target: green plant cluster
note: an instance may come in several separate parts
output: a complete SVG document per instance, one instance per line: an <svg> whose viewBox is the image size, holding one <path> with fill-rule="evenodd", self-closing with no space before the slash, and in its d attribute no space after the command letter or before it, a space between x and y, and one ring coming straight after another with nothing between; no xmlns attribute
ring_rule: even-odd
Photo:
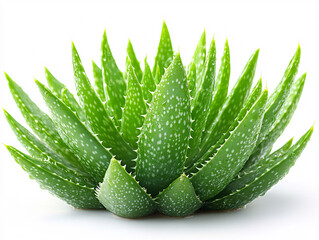
<svg viewBox="0 0 319 240"><path fill-rule="evenodd" d="M104 208L119 216L133 218L149 215L156 211L169 216L187 216L199 209L216 210L234 209L242 207L267 191L287 174L305 147L313 131L312 126L295 144L291 140L272 153L272 147L289 122L296 108L304 86L306 73L295 80L300 59L300 46L296 51L275 91L269 97L267 89L263 90L261 78L252 88L259 50L252 54L234 86L229 92L230 64L229 46L226 40L219 70L216 70L216 50L214 38L210 43L207 51L205 31L201 37L191 61L185 68L178 52L174 54L168 29L164 22L154 65L151 69L145 57L143 71L129 40L127 48L126 66L124 74L118 67L112 55L106 34L103 35L101 50L101 68L93 62L94 84L89 81L75 47L72 43L72 58L77 98L45 68L47 85L35 81L50 111L50 116L43 112L13 80L6 74L10 90L16 103L32 132L20 124L5 110L5 115L13 131L28 153L24 153L11 146L6 147L19 165L45 189L76 208Z"/></svg>

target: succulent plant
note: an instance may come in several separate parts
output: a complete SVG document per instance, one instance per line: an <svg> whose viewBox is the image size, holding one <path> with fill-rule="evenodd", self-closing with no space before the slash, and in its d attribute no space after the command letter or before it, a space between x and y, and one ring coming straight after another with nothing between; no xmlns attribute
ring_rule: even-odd
<svg viewBox="0 0 319 240"><path fill-rule="evenodd" d="M287 174L305 147L313 131L312 127L292 146L292 139L272 153L272 147L291 119L303 90L306 74L295 80L300 59L300 49L299 45L274 93L268 97L267 89L263 90L261 78L252 88L259 50L253 53L229 94L230 62L229 46L226 40L218 75L216 71L216 50L214 38L206 53L206 34L202 34L190 64L184 67L179 52L174 54L168 29L164 22L154 66L151 70L146 58L143 71L130 42L128 44L125 71L121 72L113 58L107 38L104 32L101 50L101 69L93 61L94 85L89 81L74 44L72 44L72 56L77 98L45 68L47 86L36 80L37 85L50 111L50 116L39 109L18 84L6 75L13 98L34 134L21 125L5 110L5 115L17 138L29 153L28 155L11 146L5 146L17 162L43 188L77 208L104 208L119 216L131 218L146 216L156 211L169 216L187 216L199 209L222 210L240 208L263 194Z"/></svg>

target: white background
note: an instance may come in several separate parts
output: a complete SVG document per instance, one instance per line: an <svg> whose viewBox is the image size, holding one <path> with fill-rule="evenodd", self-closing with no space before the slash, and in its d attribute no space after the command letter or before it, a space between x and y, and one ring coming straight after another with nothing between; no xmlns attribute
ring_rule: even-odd
<svg viewBox="0 0 319 240"><path fill-rule="evenodd" d="M185 66L189 61L204 27L209 41L215 36L218 52L218 59L220 59L225 39L228 38L231 52L231 85L235 82L248 58L257 48L261 48L255 82L261 75L264 83L271 92L279 81L299 42L302 52L299 76L304 72L308 72L307 79L302 98L293 119L276 146L294 136L299 137L315 122L319 119L319 59L319 4L311 1L219 1L156 1L116 1L112 3L105 1L34 1L0 0L0 71L5 71L24 88L41 107L45 108L33 80L33 76L44 83L44 66L48 67L55 76L74 90L71 60L71 40L75 43L89 75L92 79L91 58L99 63L100 42L105 28L114 55L120 67L124 67L127 38L131 39L138 58L142 63L146 54L151 64L155 55L163 19L167 23L175 50L180 50ZM294 239L319 239L319 185L318 176L319 162L317 149L319 145L318 126L316 126L313 138L289 175L263 197L256 200L244 209L234 212L212 213L200 213L188 218L174 218L155 216L137 220L129 220L116 217L105 211L76 210L39 188L36 182L29 179L27 175L13 160L1 144L0 149L0 239L123 239L180 239L209 239ZM0 74L0 104L20 122L24 122L10 94L3 74ZM1 113L0 118L0 142L16 146L22 150Z"/></svg>

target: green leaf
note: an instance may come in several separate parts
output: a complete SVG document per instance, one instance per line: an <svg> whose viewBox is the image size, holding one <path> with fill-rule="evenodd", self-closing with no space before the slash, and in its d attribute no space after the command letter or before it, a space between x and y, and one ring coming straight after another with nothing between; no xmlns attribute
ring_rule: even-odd
<svg viewBox="0 0 319 240"><path fill-rule="evenodd" d="M94 187L90 186L88 181L86 185L82 185L78 183L72 182L71 179L67 179L59 175L61 173L60 169L56 168L52 163L45 161L40 161L24 154L16 149L10 146L6 146L6 147L19 165L33 178L39 183L41 187L48 190L49 192L65 201L69 204L77 208L104 208L99 202L94 195L95 191Z"/></svg>
<svg viewBox="0 0 319 240"><path fill-rule="evenodd" d="M230 56L228 42L226 39L223 56L221 60L221 65L219 69L219 71L215 84L213 94L213 98L210 104L209 108L209 112L207 120L205 129L208 129L213 123L226 100L227 96L229 83L230 73ZM204 135L207 132L205 131Z"/></svg>
<svg viewBox="0 0 319 240"><path fill-rule="evenodd" d="M166 68L168 68L172 61L173 57L173 50L171 40L167 26L165 22L163 21L162 31L161 33L160 42L159 42L157 54L155 58L155 61L153 69L153 75L154 77L157 73L159 75L157 79L161 80L162 75L163 75ZM158 73L157 67L158 65L159 71ZM156 82L157 84L160 82Z"/></svg>
<svg viewBox="0 0 319 240"><path fill-rule="evenodd" d="M145 67L143 76L142 81L142 89L144 98L147 103L151 103L152 99L152 96L156 89L156 85L154 79L152 75L151 70L148 63L146 58L145 57L144 63Z"/></svg>
<svg viewBox="0 0 319 240"><path fill-rule="evenodd" d="M299 100L301 96L305 81L306 77L306 74L303 74L293 85L291 90L285 102L282 107L280 112L277 113L277 117L275 121L270 128L266 131L269 133L262 138L263 141L258 144L254 152L246 164L246 167L256 162L266 154L271 148L275 142L280 136L290 121L297 107Z"/></svg>
<svg viewBox="0 0 319 240"><path fill-rule="evenodd" d="M5 75L12 95L15 101L23 116L27 123L36 135L58 155L61 156L59 159L65 165L79 169L79 171L83 170L82 166L79 164L79 160L74 154L71 150L64 142L58 132L54 123L49 116L38 108L37 106L22 89L19 85L12 80L6 73Z"/></svg>
<svg viewBox="0 0 319 240"><path fill-rule="evenodd" d="M86 121L85 114L81 107L79 105L77 101L74 97L72 93L68 90L66 86L56 79L47 68L45 68L45 72L48 85L51 91L58 97L70 108L75 112L80 119L82 121Z"/></svg>
<svg viewBox="0 0 319 240"><path fill-rule="evenodd" d="M185 216L193 214L197 210L201 207L202 203L197 196L191 182L185 174L183 174L175 180L165 189L157 196L156 201L158 205L157 210L165 215L172 216Z"/></svg>
<svg viewBox="0 0 319 240"><path fill-rule="evenodd" d="M150 214L155 211L155 204L151 197L147 193L125 169L121 165L118 161L112 158L109 168L106 172L105 177L103 181L97 191L97 197L102 204L110 211L115 214L122 217L135 218L142 217Z"/></svg>
<svg viewBox="0 0 319 240"><path fill-rule="evenodd" d="M203 132L205 128L209 106L212 98L213 88L215 79L216 59L216 53L215 40L213 39L211 43L210 47L205 66L205 70L203 74L203 80L196 93L195 99L192 102L192 123L191 127L192 129L191 134L191 138L189 142L189 148L187 154L188 158L186 162L186 166L192 163L192 160L198 149L201 142Z"/></svg>
<svg viewBox="0 0 319 240"><path fill-rule="evenodd" d="M271 127L277 119L277 115L281 112L281 109L286 100L287 96L288 96L294 80L297 73L300 60L300 56L301 52L299 44L297 50L297 51L291 60L287 68L281 81L276 88L270 97L268 101L266 106L266 110L258 142L259 144L268 133Z"/></svg>
<svg viewBox="0 0 319 240"><path fill-rule="evenodd" d="M156 85L159 84L162 78L162 74L160 68L160 67L157 63L156 68L155 74L154 76L154 80Z"/></svg>
<svg viewBox="0 0 319 240"><path fill-rule="evenodd" d="M107 40L106 32L104 32L101 49L102 55L102 70L104 82L106 89L106 94L109 98L109 105L113 110L116 123L121 121L122 115L122 109L124 106L125 100L124 96L126 95L126 84L122 73L119 69L112 55L112 53Z"/></svg>
<svg viewBox="0 0 319 240"><path fill-rule="evenodd" d="M66 105L47 89L44 85L37 81L36 82L40 91L47 105L51 112L52 117L58 129L60 134L63 139L77 155L81 164L86 171L98 182L102 181L110 160L112 156L88 130L85 126L77 117Z"/></svg>
<svg viewBox="0 0 319 240"><path fill-rule="evenodd" d="M92 61L93 68L94 84L95 82L94 87L97 94L101 100L105 107L105 109L107 113L110 118L114 118L113 111L111 107L110 106L110 101L105 89L103 79L102 70Z"/></svg>
<svg viewBox="0 0 319 240"><path fill-rule="evenodd" d="M142 89L137 79L132 66L129 62L129 67L128 74L127 79L128 77L128 86L126 99L123 114L121 129L121 133L124 140L129 143L129 144L133 149L137 149L137 143L138 137L141 131L140 128L142 127L145 117L146 111L146 107L143 96Z"/></svg>
<svg viewBox="0 0 319 240"><path fill-rule="evenodd" d="M268 91L266 89L258 100L257 100L237 126L229 132L230 136L225 141L218 149L216 153L210 159L201 169L190 178L191 182L192 182L196 192L199 195L200 199L204 201L213 197L221 191L227 185L242 168L252 152L255 146L261 126L263 117L265 104L266 104Z"/></svg>
<svg viewBox="0 0 319 240"><path fill-rule="evenodd" d="M248 112L259 98L262 92L262 80L260 79L257 83L253 89L240 113L238 115L233 123L227 131L219 140L216 144L210 147L207 152L192 165L186 168L186 173L189 174L193 174L198 171L198 169L202 167L205 162L209 161L209 160L221 147L226 141L234 130L239 124L247 114Z"/></svg>
<svg viewBox="0 0 319 240"><path fill-rule="evenodd" d="M94 87L96 92L100 98L102 102L105 102L106 100L104 85L103 80L102 69L99 67L98 67L96 63L92 60L93 75L94 79Z"/></svg>
<svg viewBox="0 0 319 240"><path fill-rule="evenodd" d="M185 71L179 54L177 54L163 77L154 94L152 102L145 119L142 129L138 144L139 148L138 153L138 158L136 164L136 176L142 186L146 187L151 194L155 195L165 188L183 172L184 164L186 157L186 150L188 145L190 134L190 121L191 115L190 104L190 100Z"/></svg>
<svg viewBox="0 0 319 240"><path fill-rule="evenodd" d="M232 90L217 117L209 129L206 129L206 134L203 139L199 151L195 160L200 158L204 154L205 154L210 147L215 144L218 140L227 130L229 128L240 111L249 94L250 89L252 84L258 59L259 49L250 57L241 75Z"/></svg>
<svg viewBox="0 0 319 240"><path fill-rule="evenodd" d="M202 77L204 73L205 68L206 50L206 34L204 29L193 56L190 64L189 65L189 69L191 69L191 65L194 64L195 64L196 72L196 77L195 84L190 86L191 97L195 97L195 93L199 90L202 84Z"/></svg>
<svg viewBox="0 0 319 240"><path fill-rule="evenodd" d="M141 83L142 82L143 72L141 69L139 61L138 61L133 48L131 41L129 39L127 47L127 56L129 57L130 63L131 64L133 68L139 83Z"/></svg>
<svg viewBox="0 0 319 240"><path fill-rule="evenodd" d="M77 91L80 102L86 114L86 117L91 130L97 135L98 139L102 141L102 145L106 148L110 148L110 152L115 155L118 160L121 160L130 167L134 166L132 160L136 158L136 154L123 139L115 127L112 121L109 117L102 103L96 94L91 85L86 75L80 59L78 54L73 44L72 50L74 73Z"/></svg>
<svg viewBox="0 0 319 240"><path fill-rule="evenodd" d="M196 90L195 92L196 75L196 67L194 62L192 62L189 67L188 70L187 77L189 89L190 93L191 101L193 101L193 99L195 96Z"/></svg>
<svg viewBox="0 0 319 240"><path fill-rule="evenodd" d="M252 170L238 178L230 184L214 199L206 203L205 208L210 209L233 209L241 207L252 201L254 199L265 194L268 190L286 175L291 167L294 165L296 160L300 155L305 147L311 136L314 128L312 126L309 131L300 138L297 143L292 146L289 151L284 154L274 158L267 162L267 164L259 165Z"/></svg>
<svg viewBox="0 0 319 240"><path fill-rule="evenodd" d="M269 153L257 162L245 168L245 167L239 172L237 177L234 179L239 178L245 175L251 171L255 170L258 168L265 166L271 161L272 161L276 158L280 157L286 153L290 148L293 142L293 138L292 138L288 141L281 147L277 150L270 154L271 153Z"/></svg>

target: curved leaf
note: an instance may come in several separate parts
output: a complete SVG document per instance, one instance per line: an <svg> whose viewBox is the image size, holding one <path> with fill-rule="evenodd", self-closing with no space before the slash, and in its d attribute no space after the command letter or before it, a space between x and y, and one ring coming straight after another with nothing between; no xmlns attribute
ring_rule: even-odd
<svg viewBox="0 0 319 240"><path fill-rule="evenodd" d="M305 147L311 136L313 131L313 126L308 132L299 139L297 143L290 148L287 153L274 158L266 164L260 166L237 179L230 184L219 194L213 200L206 203L204 208L211 209L233 209L241 207L250 202L254 199L265 194L268 190L287 174L289 170L294 164L297 158L298 158Z"/></svg>
<svg viewBox="0 0 319 240"><path fill-rule="evenodd" d="M118 160L123 160L129 167L133 167L132 159L136 159L136 154L123 139L115 127L112 121L109 117L102 103L96 94L91 85L86 75L80 59L78 54L73 44L72 50L74 73L77 91L80 102L86 114L86 117L91 130L97 135L98 139L102 141L102 145L107 148L110 148L110 152L115 155Z"/></svg>
<svg viewBox="0 0 319 240"><path fill-rule="evenodd" d="M211 43L209 51L205 65L205 70L203 74L203 79L200 86L197 87L199 88L196 93L195 98L192 102L192 114L191 112L192 119L192 123L191 128L192 128L190 141L189 142L189 148L187 153L187 157L186 166L187 166L193 163L193 158L197 151L201 142L203 132L205 128L208 112L209 107L212 97L214 83L215 79L216 59L216 53L215 40L213 39Z"/></svg>
<svg viewBox="0 0 319 240"><path fill-rule="evenodd" d="M230 134L226 141L202 168L190 178L191 182L192 182L196 192L199 195L200 199L204 201L213 197L221 191L234 177L242 168L249 157L255 146L263 119L264 109L267 99L267 91L266 89L258 100L247 113L246 115L234 130Z"/></svg>
<svg viewBox="0 0 319 240"><path fill-rule="evenodd" d="M203 139L201 145L200 149L195 160L200 158L210 147L215 144L218 140L227 130L231 125L242 108L243 105L249 94L250 89L252 84L258 59L259 49L250 57L241 75L233 88L226 101L214 122L209 129L206 129L206 134Z"/></svg>
<svg viewBox="0 0 319 240"><path fill-rule="evenodd" d="M63 139L77 155L81 164L86 171L98 182L102 181L110 160L112 156L100 143L87 129L83 123L79 121L75 114L67 107L40 82L36 81L40 91L46 103L52 114L53 119L58 129L60 134Z"/></svg>
<svg viewBox="0 0 319 240"><path fill-rule="evenodd" d="M65 201L69 204L77 208L104 208L99 202L94 195L95 191L94 187L72 182L70 179L66 179L60 176L60 172L55 172L51 163L43 162L37 160L24 154L21 152L10 146L6 146L10 153L14 158L19 165L33 178L39 183L41 187L48 190L49 192Z"/></svg>

